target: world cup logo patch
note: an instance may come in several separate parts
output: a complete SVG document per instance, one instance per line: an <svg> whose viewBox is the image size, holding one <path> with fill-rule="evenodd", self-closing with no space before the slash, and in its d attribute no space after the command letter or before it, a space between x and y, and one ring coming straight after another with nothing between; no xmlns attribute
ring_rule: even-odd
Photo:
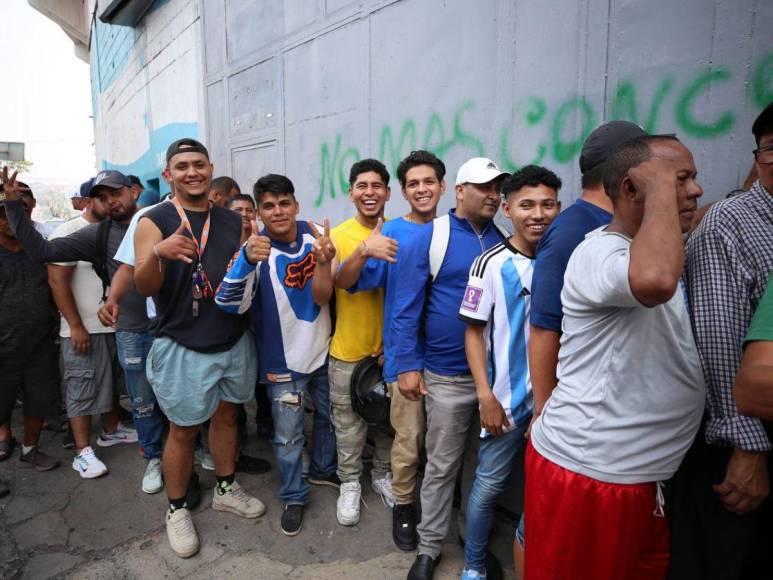
<svg viewBox="0 0 773 580"><path fill-rule="evenodd" d="M477 312L479 307L482 294L482 289L468 285L466 289L462 305L463 309L473 312Z"/></svg>

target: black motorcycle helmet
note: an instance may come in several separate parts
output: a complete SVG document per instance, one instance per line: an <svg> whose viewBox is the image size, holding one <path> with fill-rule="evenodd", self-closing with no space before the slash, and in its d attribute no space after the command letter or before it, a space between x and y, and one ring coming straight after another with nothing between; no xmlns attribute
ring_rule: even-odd
<svg viewBox="0 0 773 580"><path fill-rule="evenodd" d="M378 363L378 357L368 357L358 362L354 369L350 381L350 390L353 410L369 424L391 428L390 417L390 398L386 384L383 379L382 370Z"/></svg>

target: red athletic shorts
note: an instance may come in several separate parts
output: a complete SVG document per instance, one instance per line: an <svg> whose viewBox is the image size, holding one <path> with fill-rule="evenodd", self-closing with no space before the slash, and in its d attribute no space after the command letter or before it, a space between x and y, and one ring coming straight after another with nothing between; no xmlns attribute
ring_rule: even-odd
<svg viewBox="0 0 773 580"><path fill-rule="evenodd" d="M525 579L530 580L607 580L665 579L669 561L669 527L665 515L655 515L657 507L657 483L615 484L602 482L567 470L544 458L528 443L526 455L525 516Z"/></svg>

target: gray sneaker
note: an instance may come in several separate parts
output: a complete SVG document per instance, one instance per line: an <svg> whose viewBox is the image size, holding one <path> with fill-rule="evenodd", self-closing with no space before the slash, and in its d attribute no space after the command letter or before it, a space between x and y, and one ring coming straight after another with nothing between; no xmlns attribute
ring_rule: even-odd
<svg viewBox="0 0 773 580"><path fill-rule="evenodd" d="M20 460L21 464L26 467L30 467L34 468L38 471L49 471L59 466L61 461L40 451L38 446L34 446L31 450L26 453L22 453Z"/></svg>

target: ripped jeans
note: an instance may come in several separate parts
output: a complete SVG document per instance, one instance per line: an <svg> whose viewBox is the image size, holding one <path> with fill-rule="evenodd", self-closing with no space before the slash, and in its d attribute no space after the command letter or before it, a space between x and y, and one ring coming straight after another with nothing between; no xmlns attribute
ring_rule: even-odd
<svg viewBox="0 0 773 580"><path fill-rule="evenodd" d="M115 335L119 362L124 371L127 390L131 399L134 424L145 459L161 457L163 449L162 439L164 428L163 418L154 393L146 375L146 360L153 341L153 336L146 332L116 331Z"/></svg>
<svg viewBox="0 0 773 580"><path fill-rule="evenodd" d="M330 401L327 362L311 374L290 382L278 383L267 382L266 386L271 405L275 434L272 442L279 469L281 481L278 495L284 503L305 505L309 501L310 485L303 477L302 451L305 442L304 423L304 413L307 397L311 396L314 408L314 414L310 454L311 460L309 477L324 477L336 472L336 439L330 419Z"/></svg>

